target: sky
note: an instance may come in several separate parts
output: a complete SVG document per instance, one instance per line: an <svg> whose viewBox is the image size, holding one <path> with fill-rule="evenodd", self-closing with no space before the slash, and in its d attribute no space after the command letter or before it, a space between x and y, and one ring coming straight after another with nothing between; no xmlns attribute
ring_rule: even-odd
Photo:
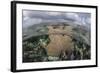
<svg viewBox="0 0 100 73"><path fill-rule="evenodd" d="M61 12L47 11L41 11L27 10L23 10L23 28L28 27L32 25L33 25L45 22L64 22L68 21L76 23L79 23L79 25L84 25L89 27L91 23L91 14L90 13L86 13L80 12L81 13L71 12Z"/></svg>

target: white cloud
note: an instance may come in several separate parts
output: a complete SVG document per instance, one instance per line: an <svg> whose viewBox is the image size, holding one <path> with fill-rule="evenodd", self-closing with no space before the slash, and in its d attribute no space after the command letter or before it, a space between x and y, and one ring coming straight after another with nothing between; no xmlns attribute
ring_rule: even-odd
<svg viewBox="0 0 100 73"><path fill-rule="evenodd" d="M77 13L65 13L66 18L72 19L75 20L80 21L80 17L79 16Z"/></svg>
<svg viewBox="0 0 100 73"><path fill-rule="evenodd" d="M42 19L40 18L28 18L27 20L23 22L23 27L28 27L32 25L41 23L42 21Z"/></svg>
<svg viewBox="0 0 100 73"><path fill-rule="evenodd" d="M63 13L57 12L46 12L46 14L53 16L61 15Z"/></svg>
<svg viewBox="0 0 100 73"><path fill-rule="evenodd" d="M25 21L29 19L29 17L25 16L23 19L23 21Z"/></svg>
<svg viewBox="0 0 100 73"><path fill-rule="evenodd" d="M91 20L92 19L88 18L86 19L86 23L91 24Z"/></svg>

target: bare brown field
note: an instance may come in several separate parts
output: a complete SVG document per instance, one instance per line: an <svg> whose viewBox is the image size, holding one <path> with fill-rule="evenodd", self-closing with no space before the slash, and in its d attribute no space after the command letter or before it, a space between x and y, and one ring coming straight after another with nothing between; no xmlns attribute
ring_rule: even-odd
<svg viewBox="0 0 100 73"><path fill-rule="evenodd" d="M72 27L68 26L63 27L65 26L58 26L55 28L52 27L54 26L48 26L49 32L48 30L48 34L51 34L49 35L50 41L50 43L46 46L47 54L50 56L57 56L57 57L61 55L61 53L63 53L67 52L69 55L72 50L73 48L72 38L70 37L72 34ZM52 33L53 33L53 34L52 35ZM59 34L56 34L57 33ZM62 33L62 34L61 35L61 33Z"/></svg>

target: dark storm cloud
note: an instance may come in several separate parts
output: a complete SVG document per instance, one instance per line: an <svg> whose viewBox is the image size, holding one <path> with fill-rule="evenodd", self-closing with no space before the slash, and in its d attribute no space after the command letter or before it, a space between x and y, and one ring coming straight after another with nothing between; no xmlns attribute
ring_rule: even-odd
<svg viewBox="0 0 100 73"><path fill-rule="evenodd" d="M81 13L67 12L55 12L41 11L37 11L23 10L23 27L27 27L31 25L38 24L42 22L56 22L63 21L61 22L66 21L77 22L81 23L85 25L86 24L90 24L90 14L88 13Z"/></svg>

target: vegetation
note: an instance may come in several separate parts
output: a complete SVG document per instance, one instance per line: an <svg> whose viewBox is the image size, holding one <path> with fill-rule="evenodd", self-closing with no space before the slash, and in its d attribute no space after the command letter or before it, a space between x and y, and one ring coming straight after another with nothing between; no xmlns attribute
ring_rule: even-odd
<svg viewBox="0 0 100 73"><path fill-rule="evenodd" d="M47 61L47 55L46 50L42 47L41 43L47 45L49 40L47 35L42 36L32 37L32 38L25 41L23 41L23 62L38 62Z"/></svg>
<svg viewBox="0 0 100 73"><path fill-rule="evenodd" d="M50 51L46 50L49 48L47 46L51 44L53 38L54 40L55 36L52 36L52 39L51 36L48 34L44 35L36 36L31 37L25 40L23 40L23 62L37 62L52 61L63 61L67 60L65 61L70 60L84 60L89 59L91 58L91 54L90 49L91 48L89 44L87 44L84 38L86 37L82 35L86 35L87 34L83 34L83 31L81 31L80 32L76 29L75 28L73 32L72 29L68 31L71 31L69 32L67 31L71 36L60 40L60 42L64 42L62 43L64 49L67 49L65 48L70 49L72 50L66 50L59 52L59 55L52 55L52 56L47 53ZM56 51L60 50L58 48L57 50L55 46L55 49L54 46L52 51L54 51L56 49ZM66 47L71 44L73 43L72 47L68 47L68 48ZM69 39L71 40L71 42L67 41L64 40ZM72 32L76 33L77 34L72 34ZM59 36L62 34L56 34ZM52 44L52 46L55 45L57 44ZM54 41L58 43L59 43L58 41ZM58 38L55 39L59 40ZM67 43L63 43L65 42L67 42ZM61 30L60 32L62 33ZM84 31L84 33L85 32L87 31ZM54 32L53 30L52 32ZM60 38L62 38L61 36ZM73 46L73 50L72 48ZM64 38L64 35L63 36Z"/></svg>

